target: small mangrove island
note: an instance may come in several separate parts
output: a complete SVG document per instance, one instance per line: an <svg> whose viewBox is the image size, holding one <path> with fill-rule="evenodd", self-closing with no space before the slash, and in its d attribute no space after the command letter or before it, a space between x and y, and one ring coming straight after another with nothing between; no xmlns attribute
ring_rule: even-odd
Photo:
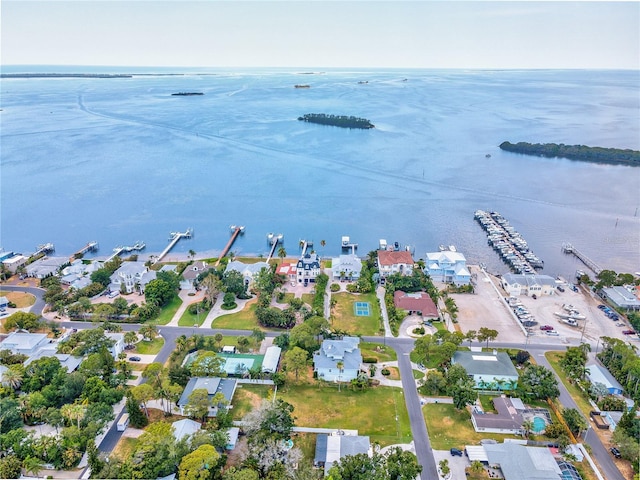
<svg viewBox="0 0 640 480"><path fill-rule="evenodd" d="M499 145L500 149L511 152L529 155L541 156L550 158L559 157L574 160L606 164L636 166L640 166L640 151L625 149L621 149L597 147L592 147L581 145L570 145L550 143L544 144L533 144L525 142L519 142L515 144L506 141Z"/></svg>
<svg viewBox="0 0 640 480"><path fill-rule="evenodd" d="M306 114L298 118L299 121L335 126L345 128L371 129L376 127L367 119L353 116L318 114L312 113L310 114Z"/></svg>
<svg viewBox="0 0 640 480"><path fill-rule="evenodd" d="M195 96L204 95L204 93L200 92L176 92L178 93L173 93L170 95L175 96Z"/></svg>

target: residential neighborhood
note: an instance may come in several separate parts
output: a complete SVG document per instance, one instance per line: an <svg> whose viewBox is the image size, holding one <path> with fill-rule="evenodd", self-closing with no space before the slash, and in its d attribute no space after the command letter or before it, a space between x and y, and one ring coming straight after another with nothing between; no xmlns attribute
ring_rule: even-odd
<svg viewBox="0 0 640 480"><path fill-rule="evenodd" d="M600 333L595 349L570 328L558 326L568 343L552 341L514 315L513 308L536 308L536 319L552 318L551 311L566 305L588 311L580 302L598 302L602 297L584 292L558 293L559 281L550 277L508 274L493 278L477 266L467 266L463 253L444 249L415 261L411 253L391 246L360 257L354 252L323 260L308 243L296 262L285 256L274 262L251 259L194 259L156 264L138 258L105 260L32 262L26 268L27 276L10 275L0 288L4 307L0 348L0 403L9 420L1 423L0 444L7 455L0 459L0 471L5 478L62 472L70 478L121 478L139 474L146 478L191 478L189 458L198 458L212 479L261 478L352 478L346 472L355 467L390 472L402 463L407 473L379 478L487 478L526 479L602 478L602 468L626 478L638 456L628 430L638 423L639 382L613 360L627 356L624 341ZM574 391L563 386L562 378L571 379ZM38 299L48 306L32 311Z"/></svg>

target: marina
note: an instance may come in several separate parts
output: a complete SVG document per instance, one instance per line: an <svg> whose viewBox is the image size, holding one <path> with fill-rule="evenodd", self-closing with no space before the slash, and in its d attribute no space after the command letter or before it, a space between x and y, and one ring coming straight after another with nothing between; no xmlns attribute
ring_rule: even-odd
<svg viewBox="0 0 640 480"><path fill-rule="evenodd" d="M488 244L496 250L503 260L515 273L524 274L536 274L535 269L542 269L545 263L530 250L528 244L521 234L517 232L503 216L496 211L486 212L482 210L476 210L474 217L487 233Z"/></svg>

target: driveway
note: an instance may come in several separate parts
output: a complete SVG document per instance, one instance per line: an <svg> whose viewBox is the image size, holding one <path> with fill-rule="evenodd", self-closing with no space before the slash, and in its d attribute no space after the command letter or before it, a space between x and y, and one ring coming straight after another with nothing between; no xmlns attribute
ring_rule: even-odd
<svg viewBox="0 0 640 480"><path fill-rule="evenodd" d="M451 474L450 478L453 480L464 479L466 478L465 472L465 468L471 464L465 455L459 456L452 456L449 450L433 450L433 455L436 462L439 466L440 461L446 459L451 470ZM445 478L439 475L439 478Z"/></svg>

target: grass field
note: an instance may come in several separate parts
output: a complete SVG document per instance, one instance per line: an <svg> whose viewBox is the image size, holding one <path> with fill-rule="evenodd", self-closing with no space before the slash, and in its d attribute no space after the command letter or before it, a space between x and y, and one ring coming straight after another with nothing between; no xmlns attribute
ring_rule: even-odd
<svg viewBox="0 0 640 480"><path fill-rule="evenodd" d="M232 403L233 407L231 411L233 415L233 420L240 420L250 411L258 406L263 399L269 398L274 390L274 387L269 385L258 385L242 384L237 387Z"/></svg>
<svg viewBox="0 0 640 480"><path fill-rule="evenodd" d="M155 354L159 353L165 343L163 338L160 336L151 341L147 341L143 340L135 344L135 352L142 354Z"/></svg>
<svg viewBox="0 0 640 480"><path fill-rule="evenodd" d="M380 334L380 311L375 293L356 295L350 293L342 292L332 295L331 298L336 300L336 304L332 311L332 315L333 319L331 323L332 328L354 334L358 334L371 336ZM370 307L369 310L370 316L356 316L354 310L354 302L368 302Z"/></svg>
<svg viewBox="0 0 640 480"><path fill-rule="evenodd" d="M312 294L303 294L302 293L301 298L303 301L305 303L311 306L313 303L314 295Z"/></svg>
<svg viewBox="0 0 640 480"><path fill-rule="evenodd" d="M0 296L6 297L8 301L14 303L16 306L16 308L23 308L31 306L35 304L35 297L31 294L24 292L4 291L0 290Z"/></svg>
<svg viewBox="0 0 640 480"><path fill-rule="evenodd" d="M292 404L295 409L296 425L301 426L328 428L357 429L360 435L369 435L372 442L377 441L383 446L399 443L409 443L412 437L408 415L402 390L398 388L384 387L371 388L364 391L354 391L344 384L339 392L336 385L323 383L315 385L307 384L296 385L290 384L278 390L277 397Z"/></svg>
<svg viewBox="0 0 640 480"><path fill-rule="evenodd" d="M150 324L161 325L165 325L169 323L182 303L182 299L181 299L176 295L162 310L160 314L157 318L146 323Z"/></svg>
<svg viewBox="0 0 640 480"><path fill-rule="evenodd" d="M257 299L254 298L248 301L244 309L235 313L223 315L214 319L212 324L212 328L217 329L240 329L251 330L254 328L262 328L259 324L256 317L255 312L257 304Z"/></svg>
<svg viewBox="0 0 640 480"><path fill-rule="evenodd" d="M360 348L363 358L368 357L373 357L377 358L379 363L397 361L397 355L395 351L390 347L382 344L366 342L360 342Z"/></svg>
<svg viewBox="0 0 640 480"><path fill-rule="evenodd" d="M285 304L283 305L289 304L290 301L295 298L295 294L293 293L284 293L283 296L282 300L279 300L278 303L281 304Z"/></svg>
<svg viewBox="0 0 640 480"><path fill-rule="evenodd" d="M121 437L113 451L113 454L122 460L129 458L138 442L138 438L125 437Z"/></svg>
<svg viewBox="0 0 640 480"><path fill-rule="evenodd" d="M423 407L423 412L433 450L446 450L454 447L462 450L466 444L479 444L480 440L484 438L496 439L500 442L505 438L522 438L511 435L505 435L482 432L475 432L470 419L470 413L466 410L457 411L452 404L428 404Z"/></svg>
<svg viewBox="0 0 640 480"><path fill-rule="evenodd" d="M189 308L187 308L179 320L178 323L179 326L184 326L188 327L196 325L201 325L205 319L210 310L203 311L198 314L193 314L189 312ZM198 301L193 303L199 303Z"/></svg>

